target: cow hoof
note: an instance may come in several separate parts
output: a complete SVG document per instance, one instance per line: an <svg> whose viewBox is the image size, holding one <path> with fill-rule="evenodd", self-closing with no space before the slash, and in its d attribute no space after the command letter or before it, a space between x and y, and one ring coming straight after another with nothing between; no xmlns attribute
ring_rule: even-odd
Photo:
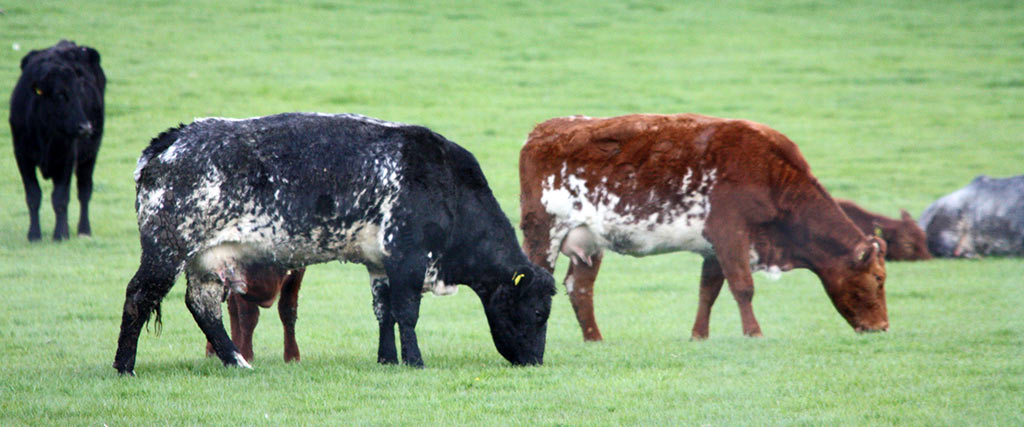
<svg viewBox="0 0 1024 427"><path fill-rule="evenodd" d="M241 368L249 369L253 369L253 368L240 353L236 352L234 354L234 362L229 365Z"/></svg>
<svg viewBox="0 0 1024 427"><path fill-rule="evenodd" d="M41 240L41 236L39 233L33 234L34 233L29 233L27 237L30 242L37 242Z"/></svg>
<svg viewBox="0 0 1024 427"><path fill-rule="evenodd" d="M691 336L690 341L693 342L701 342L707 340L708 336L706 335L699 335L695 334Z"/></svg>
<svg viewBox="0 0 1024 427"><path fill-rule="evenodd" d="M119 376L127 376L134 377L135 375L134 370L132 369L126 369L115 365L114 367L118 372Z"/></svg>
<svg viewBox="0 0 1024 427"><path fill-rule="evenodd" d="M384 365L396 365L399 363L398 362L397 358L391 359L393 358L382 358L378 357L378 363Z"/></svg>

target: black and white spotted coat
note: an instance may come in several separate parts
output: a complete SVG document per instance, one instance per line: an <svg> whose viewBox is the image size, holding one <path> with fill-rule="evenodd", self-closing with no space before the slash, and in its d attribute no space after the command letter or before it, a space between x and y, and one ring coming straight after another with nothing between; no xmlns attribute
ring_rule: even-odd
<svg viewBox="0 0 1024 427"><path fill-rule="evenodd" d="M546 322L554 289L552 276L528 261L519 246L512 227L495 200L474 157L463 148L424 127L382 121L363 116L292 113L243 120L208 118L160 134L143 152L136 170L138 223L142 248L141 267L128 287L115 367L122 373L132 373L139 331L154 309L159 317L159 303L179 273L185 270L188 280L186 303L224 364L247 366L223 331L219 310L227 285L217 273L260 262L292 269L335 260L365 264L372 278L375 311L380 325L379 362L397 363L393 325L399 325L404 363L422 365L414 331L421 291L450 294L456 284L467 284L481 297L498 351L514 364L542 363Z"/></svg>
<svg viewBox="0 0 1024 427"><path fill-rule="evenodd" d="M973 257L989 255L1000 256L1024 256L1024 175L1005 178L996 178L980 175L965 187L943 197L931 204L920 216L919 225L926 232L928 249L935 257Z"/></svg>

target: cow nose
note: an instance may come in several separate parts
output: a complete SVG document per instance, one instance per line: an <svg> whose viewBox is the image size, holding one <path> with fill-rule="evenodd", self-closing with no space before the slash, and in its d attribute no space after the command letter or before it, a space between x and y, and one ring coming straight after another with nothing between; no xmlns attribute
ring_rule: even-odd
<svg viewBox="0 0 1024 427"><path fill-rule="evenodd" d="M78 129L78 134L81 136L87 136L92 134L93 128L90 122L86 121L79 124Z"/></svg>

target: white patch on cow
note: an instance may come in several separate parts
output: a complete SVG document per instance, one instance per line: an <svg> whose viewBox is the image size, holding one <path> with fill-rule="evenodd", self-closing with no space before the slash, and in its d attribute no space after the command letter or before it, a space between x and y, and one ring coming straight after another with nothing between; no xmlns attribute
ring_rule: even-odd
<svg viewBox="0 0 1024 427"><path fill-rule="evenodd" d="M384 189L380 207L382 214L382 219L378 235L378 240L383 250L385 255L390 255L389 247L394 235L390 228L396 225L392 223L393 210L399 193L401 189L400 180L399 160L397 156L380 158L374 160L374 167L377 172L378 179Z"/></svg>
<svg viewBox="0 0 1024 427"><path fill-rule="evenodd" d="M137 196L138 210L138 220L140 228L148 224L151 218L158 213L163 207L163 197L166 191L162 186L156 188L144 188L140 190Z"/></svg>
<svg viewBox="0 0 1024 427"><path fill-rule="evenodd" d="M567 293L572 293L574 288L574 276L571 275L566 278L564 283L566 288Z"/></svg>
<svg viewBox="0 0 1024 427"><path fill-rule="evenodd" d="M249 369L253 369L253 368L244 358L240 353L236 352L234 352L234 356L238 367L243 368Z"/></svg>
<svg viewBox="0 0 1024 427"><path fill-rule="evenodd" d="M178 139L164 150L158 157L159 160L164 163L172 163L177 157L180 147L179 145L180 139Z"/></svg>
<svg viewBox="0 0 1024 427"><path fill-rule="evenodd" d="M752 273L757 272L763 272L767 278L772 281L776 281L780 279L783 272L782 268L777 265L770 265L761 262L760 257L754 246L751 246L749 253L749 263Z"/></svg>
<svg viewBox="0 0 1024 427"><path fill-rule="evenodd" d="M339 117L353 119L376 125L393 128L406 127L410 126L409 124L387 121L359 114L351 113L335 114L315 113L318 115L334 117Z"/></svg>
<svg viewBox="0 0 1024 427"><path fill-rule="evenodd" d="M220 117L194 117L193 122L199 123L200 122L213 121L236 122L250 121L253 120L263 118L263 117L236 118Z"/></svg>
<svg viewBox="0 0 1024 427"><path fill-rule="evenodd" d="M559 187L555 185L556 175L549 176L542 184L541 202L547 212L556 218L549 250L549 261L554 262L565 238L570 231L578 227L586 227L594 236L598 246L629 255L640 256L683 250L704 253L711 252L711 245L702 235L704 224L710 209L708 195L715 182L715 170L705 171L695 191L688 191L693 175L692 169L682 178L678 187L682 193L684 203L677 205L661 201L652 190L650 199L652 204L662 204L662 208L655 213L637 218L629 209L615 210L621 199L606 185L601 184L592 189L588 188L585 180L575 175L565 173L568 167L563 167Z"/></svg>
<svg viewBox="0 0 1024 427"><path fill-rule="evenodd" d="M221 188L224 178L220 171L215 167L211 167L209 171L203 178L190 196L196 203L196 207L203 212L210 212L217 208L221 203Z"/></svg>
<svg viewBox="0 0 1024 427"><path fill-rule="evenodd" d="M437 260L433 260L426 269L424 277L423 292L431 292L435 295L440 296L447 296L456 294L458 290L457 285L449 285L440 279L440 272L437 265Z"/></svg>

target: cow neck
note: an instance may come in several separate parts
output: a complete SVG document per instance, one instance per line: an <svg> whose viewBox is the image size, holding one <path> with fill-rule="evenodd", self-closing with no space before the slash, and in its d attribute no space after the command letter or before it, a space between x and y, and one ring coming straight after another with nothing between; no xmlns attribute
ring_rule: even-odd
<svg viewBox="0 0 1024 427"><path fill-rule="evenodd" d="M794 254L815 271L822 271L846 259L852 259L852 253L865 236L848 217L844 215L833 199L818 185L814 185L817 191L807 192L800 202L795 204L790 212L791 222L806 230L806 235L802 242L795 242Z"/></svg>

